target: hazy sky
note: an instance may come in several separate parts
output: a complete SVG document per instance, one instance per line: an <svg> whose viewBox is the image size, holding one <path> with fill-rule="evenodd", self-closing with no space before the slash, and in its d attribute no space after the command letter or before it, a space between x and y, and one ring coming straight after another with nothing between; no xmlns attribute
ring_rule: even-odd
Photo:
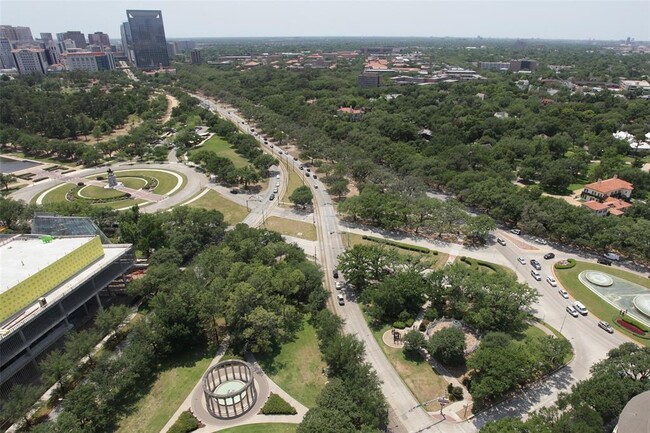
<svg viewBox="0 0 650 433"><path fill-rule="evenodd" d="M526 0L509 1L481 0L468 1L464 0L392 0L388 1L362 0L331 1L325 0L233 0L119 1L93 0L78 1L52 0L0 0L0 24L30 26L35 37L41 32L54 33L77 29L85 33L100 31L108 33L111 38L119 39L119 26L126 18L125 9L162 9L166 35L171 38L184 37L295 36L427 36L531 38L569 39L601 39L620 40L629 36L639 40L650 40L650 1Z"/></svg>

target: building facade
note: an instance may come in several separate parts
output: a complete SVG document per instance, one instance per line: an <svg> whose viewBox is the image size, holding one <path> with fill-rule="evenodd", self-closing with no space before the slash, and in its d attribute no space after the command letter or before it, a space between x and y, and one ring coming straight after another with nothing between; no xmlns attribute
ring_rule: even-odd
<svg viewBox="0 0 650 433"><path fill-rule="evenodd" d="M358 76L358 84L360 88L375 88L380 86L380 77L379 73L365 72Z"/></svg>
<svg viewBox="0 0 650 433"><path fill-rule="evenodd" d="M34 40L31 31L29 27L14 26L8 25L0 25L0 38L4 37L11 42L33 42Z"/></svg>
<svg viewBox="0 0 650 433"><path fill-rule="evenodd" d="M79 48L84 49L87 47L87 43L85 37L83 33L79 31L68 31L58 35L57 33L57 37L61 35L61 40L71 40L75 43L75 48Z"/></svg>
<svg viewBox="0 0 650 433"><path fill-rule="evenodd" d="M202 63L202 55L200 50L194 49L190 51L191 63L194 64L198 64Z"/></svg>
<svg viewBox="0 0 650 433"><path fill-rule="evenodd" d="M35 235L21 235L13 238L5 238L0 246L3 259L3 271L0 277L0 385L0 397L5 397L13 384L30 382L38 377L37 364L52 346L68 331L84 324L100 309L109 304L114 296L107 287L117 278L123 279L135 262L132 245L102 244L99 236L80 236L58 237Z"/></svg>
<svg viewBox="0 0 650 433"><path fill-rule="evenodd" d="M135 63L138 68L149 69L156 69L162 66L164 67L169 66L169 59L162 15L161 10L127 10L128 21L132 39L132 46Z"/></svg>
<svg viewBox="0 0 650 433"><path fill-rule="evenodd" d="M12 45L10 41L6 38L2 37L0 40L0 69L6 69L17 68L12 54Z"/></svg>
<svg viewBox="0 0 650 433"><path fill-rule="evenodd" d="M70 52L63 54L63 63L67 71L75 71L80 70L93 72L103 70L111 70L115 69L115 64L113 55L110 51L100 52L93 52L86 51L82 52Z"/></svg>
<svg viewBox="0 0 650 433"><path fill-rule="evenodd" d="M616 176L612 178L604 180L599 180L596 182L585 185L585 186L581 195L585 200L594 200L603 201L610 197L626 199L630 199L633 188L633 184L623 180Z"/></svg>
<svg viewBox="0 0 650 433"><path fill-rule="evenodd" d="M88 43L91 45L98 45L101 47L110 48L110 39L108 34L101 32L97 32L93 33L88 33Z"/></svg>
<svg viewBox="0 0 650 433"><path fill-rule="evenodd" d="M20 74L28 74L37 73L43 75L47 74L47 67L48 65L44 48L22 48L12 50L13 59Z"/></svg>
<svg viewBox="0 0 650 433"><path fill-rule="evenodd" d="M135 64L133 53L132 44L132 38L129 23L125 22L120 25L120 30L122 49L124 56L128 59L129 63Z"/></svg>

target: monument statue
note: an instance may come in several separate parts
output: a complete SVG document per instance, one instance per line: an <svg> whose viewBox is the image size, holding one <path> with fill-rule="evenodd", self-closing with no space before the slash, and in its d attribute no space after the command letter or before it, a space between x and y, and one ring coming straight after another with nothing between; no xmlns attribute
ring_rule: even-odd
<svg viewBox="0 0 650 433"><path fill-rule="evenodd" d="M112 188L110 189L120 186L122 186L122 183L118 182L114 173L111 168L108 168L107 172L108 176L108 185L104 187L107 188Z"/></svg>

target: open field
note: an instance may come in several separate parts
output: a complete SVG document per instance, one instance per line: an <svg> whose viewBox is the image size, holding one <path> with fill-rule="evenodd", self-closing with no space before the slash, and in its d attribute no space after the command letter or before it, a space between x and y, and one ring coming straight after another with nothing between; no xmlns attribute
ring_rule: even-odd
<svg viewBox="0 0 650 433"><path fill-rule="evenodd" d="M189 151L189 156L199 151L204 150L212 151L221 157L231 160L237 168L251 164L245 158L238 154L226 140L214 134L210 139L207 140L204 144Z"/></svg>
<svg viewBox="0 0 650 433"><path fill-rule="evenodd" d="M298 424L274 423L269 423L267 424L255 424L236 427L230 428L223 430L219 430L219 433L295 433L297 430Z"/></svg>
<svg viewBox="0 0 650 433"><path fill-rule="evenodd" d="M313 224L273 216L266 218L266 219L263 225L267 229L278 232L284 235L291 236L313 241L317 240L316 226Z"/></svg>
<svg viewBox="0 0 650 433"><path fill-rule="evenodd" d="M276 352L268 355L257 357L260 364L269 377L285 391L301 403L310 408L315 406L316 399L325 385L327 379L322 372L326 365L321 358L315 329L304 320L302 330L298 332L294 341L285 344Z"/></svg>
<svg viewBox="0 0 650 433"><path fill-rule="evenodd" d="M212 358L212 354L205 353L200 350L183 354L167 362L167 365L159 375L146 394L135 404L132 412L120 421L117 433L158 433L172 416L199 380L207 368Z"/></svg>
<svg viewBox="0 0 650 433"><path fill-rule="evenodd" d="M576 261L576 266L569 269L554 269L557 279L573 298L583 303L588 308L589 312L600 319L610 322L614 327L615 318L619 317L619 310L600 298L600 297L583 284L578 280L578 275L585 270L597 270L629 281L637 284L650 290L650 280L629 272L616 268L588 262ZM637 338L631 334L626 334L635 340L645 345L649 344L648 340Z"/></svg>
<svg viewBox="0 0 650 433"><path fill-rule="evenodd" d="M211 210L216 210L220 212L224 215L224 220L230 225L235 225L241 222L249 213L246 208L223 197L215 191L211 190L202 197L187 206Z"/></svg>

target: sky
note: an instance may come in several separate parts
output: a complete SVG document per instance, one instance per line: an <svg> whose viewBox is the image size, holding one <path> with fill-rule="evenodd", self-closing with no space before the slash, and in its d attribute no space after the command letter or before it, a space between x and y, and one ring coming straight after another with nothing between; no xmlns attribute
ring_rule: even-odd
<svg viewBox="0 0 650 433"><path fill-rule="evenodd" d="M621 40L629 37L650 42L650 1L532 0L503 1L495 0L384 0L337 0L174 0L115 1L107 0L0 0L0 24L30 27L35 38L42 32L54 33L73 30L89 33L97 31L107 32L112 39L119 39L119 26L126 18L126 9L161 9L167 38L218 37L339 36L399 36L512 38Z"/></svg>

